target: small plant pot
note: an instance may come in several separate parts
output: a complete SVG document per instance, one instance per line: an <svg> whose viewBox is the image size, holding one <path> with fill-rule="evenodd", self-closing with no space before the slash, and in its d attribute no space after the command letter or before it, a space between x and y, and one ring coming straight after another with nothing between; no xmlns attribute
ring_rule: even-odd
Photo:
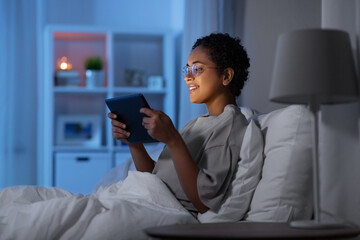
<svg viewBox="0 0 360 240"><path fill-rule="evenodd" d="M101 87L104 86L104 74L103 70L86 70L85 74L86 76L86 86L89 88Z"/></svg>

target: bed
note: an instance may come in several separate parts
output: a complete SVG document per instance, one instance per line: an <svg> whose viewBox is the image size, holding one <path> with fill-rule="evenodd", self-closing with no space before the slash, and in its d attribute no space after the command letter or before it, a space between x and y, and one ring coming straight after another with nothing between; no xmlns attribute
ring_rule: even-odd
<svg viewBox="0 0 360 240"><path fill-rule="evenodd" d="M287 222L293 220L310 219L312 215L311 162L311 129L310 114L304 106L293 105L265 114L256 114L249 108L240 108L249 121L240 155L242 160L238 164L238 168L228 192L220 208L212 210L194 217L180 205L162 181L152 174L133 171L132 159L129 159L128 169L121 168L115 168L105 175L92 194L86 195L73 194L62 189L54 188L19 186L4 189L0 193L0 239L150 239L143 230L148 227L178 224L197 224L217 222L234 222L243 221L262 222L266 221L275 222ZM161 148L151 154L155 156L160 152Z"/></svg>

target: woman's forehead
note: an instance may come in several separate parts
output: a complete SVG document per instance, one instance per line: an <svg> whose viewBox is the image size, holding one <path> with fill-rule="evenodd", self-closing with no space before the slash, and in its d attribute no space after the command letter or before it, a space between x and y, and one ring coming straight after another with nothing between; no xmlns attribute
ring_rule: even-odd
<svg viewBox="0 0 360 240"><path fill-rule="evenodd" d="M207 49L200 46L199 46L194 49L193 49L189 55L188 60L188 65L191 65L195 63L199 63L206 64L212 62L209 58L208 55L208 51Z"/></svg>

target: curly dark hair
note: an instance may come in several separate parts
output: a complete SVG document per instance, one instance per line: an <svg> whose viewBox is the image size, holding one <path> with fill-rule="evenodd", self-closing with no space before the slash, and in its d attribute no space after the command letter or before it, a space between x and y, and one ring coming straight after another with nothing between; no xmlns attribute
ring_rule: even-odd
<svg viewBox="0 0 360 240"><path fill-rule="evenodd" d="M219 67L217 70L220 75L225 69L231 67L234 71L234 76L229 86L230 86L231 93L235 96L239 96L244 85L245 81L247 81L249 72L248 69L250 66L250 62L246 51L240 42L240 38L234 38L230 36L226 33L213 33L209 35L198 39L197 39L193 46L192 45L192 50L199 46L206 48L208 51L209 59L215 63Z"/></svg>

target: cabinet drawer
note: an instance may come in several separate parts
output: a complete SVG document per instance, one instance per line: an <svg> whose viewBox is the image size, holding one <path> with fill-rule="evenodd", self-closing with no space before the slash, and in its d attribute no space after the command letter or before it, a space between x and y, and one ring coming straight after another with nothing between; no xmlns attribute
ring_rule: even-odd
<svg viewBox="0 0 360 240"><path fill-rule="evenodd" d="M55 153L54 174L54 186L62 188L74 193L78 193L87 194L91 193L91 192L102 177L110 168L111 162L109 154L105 153L77 153Z"/></svg>

